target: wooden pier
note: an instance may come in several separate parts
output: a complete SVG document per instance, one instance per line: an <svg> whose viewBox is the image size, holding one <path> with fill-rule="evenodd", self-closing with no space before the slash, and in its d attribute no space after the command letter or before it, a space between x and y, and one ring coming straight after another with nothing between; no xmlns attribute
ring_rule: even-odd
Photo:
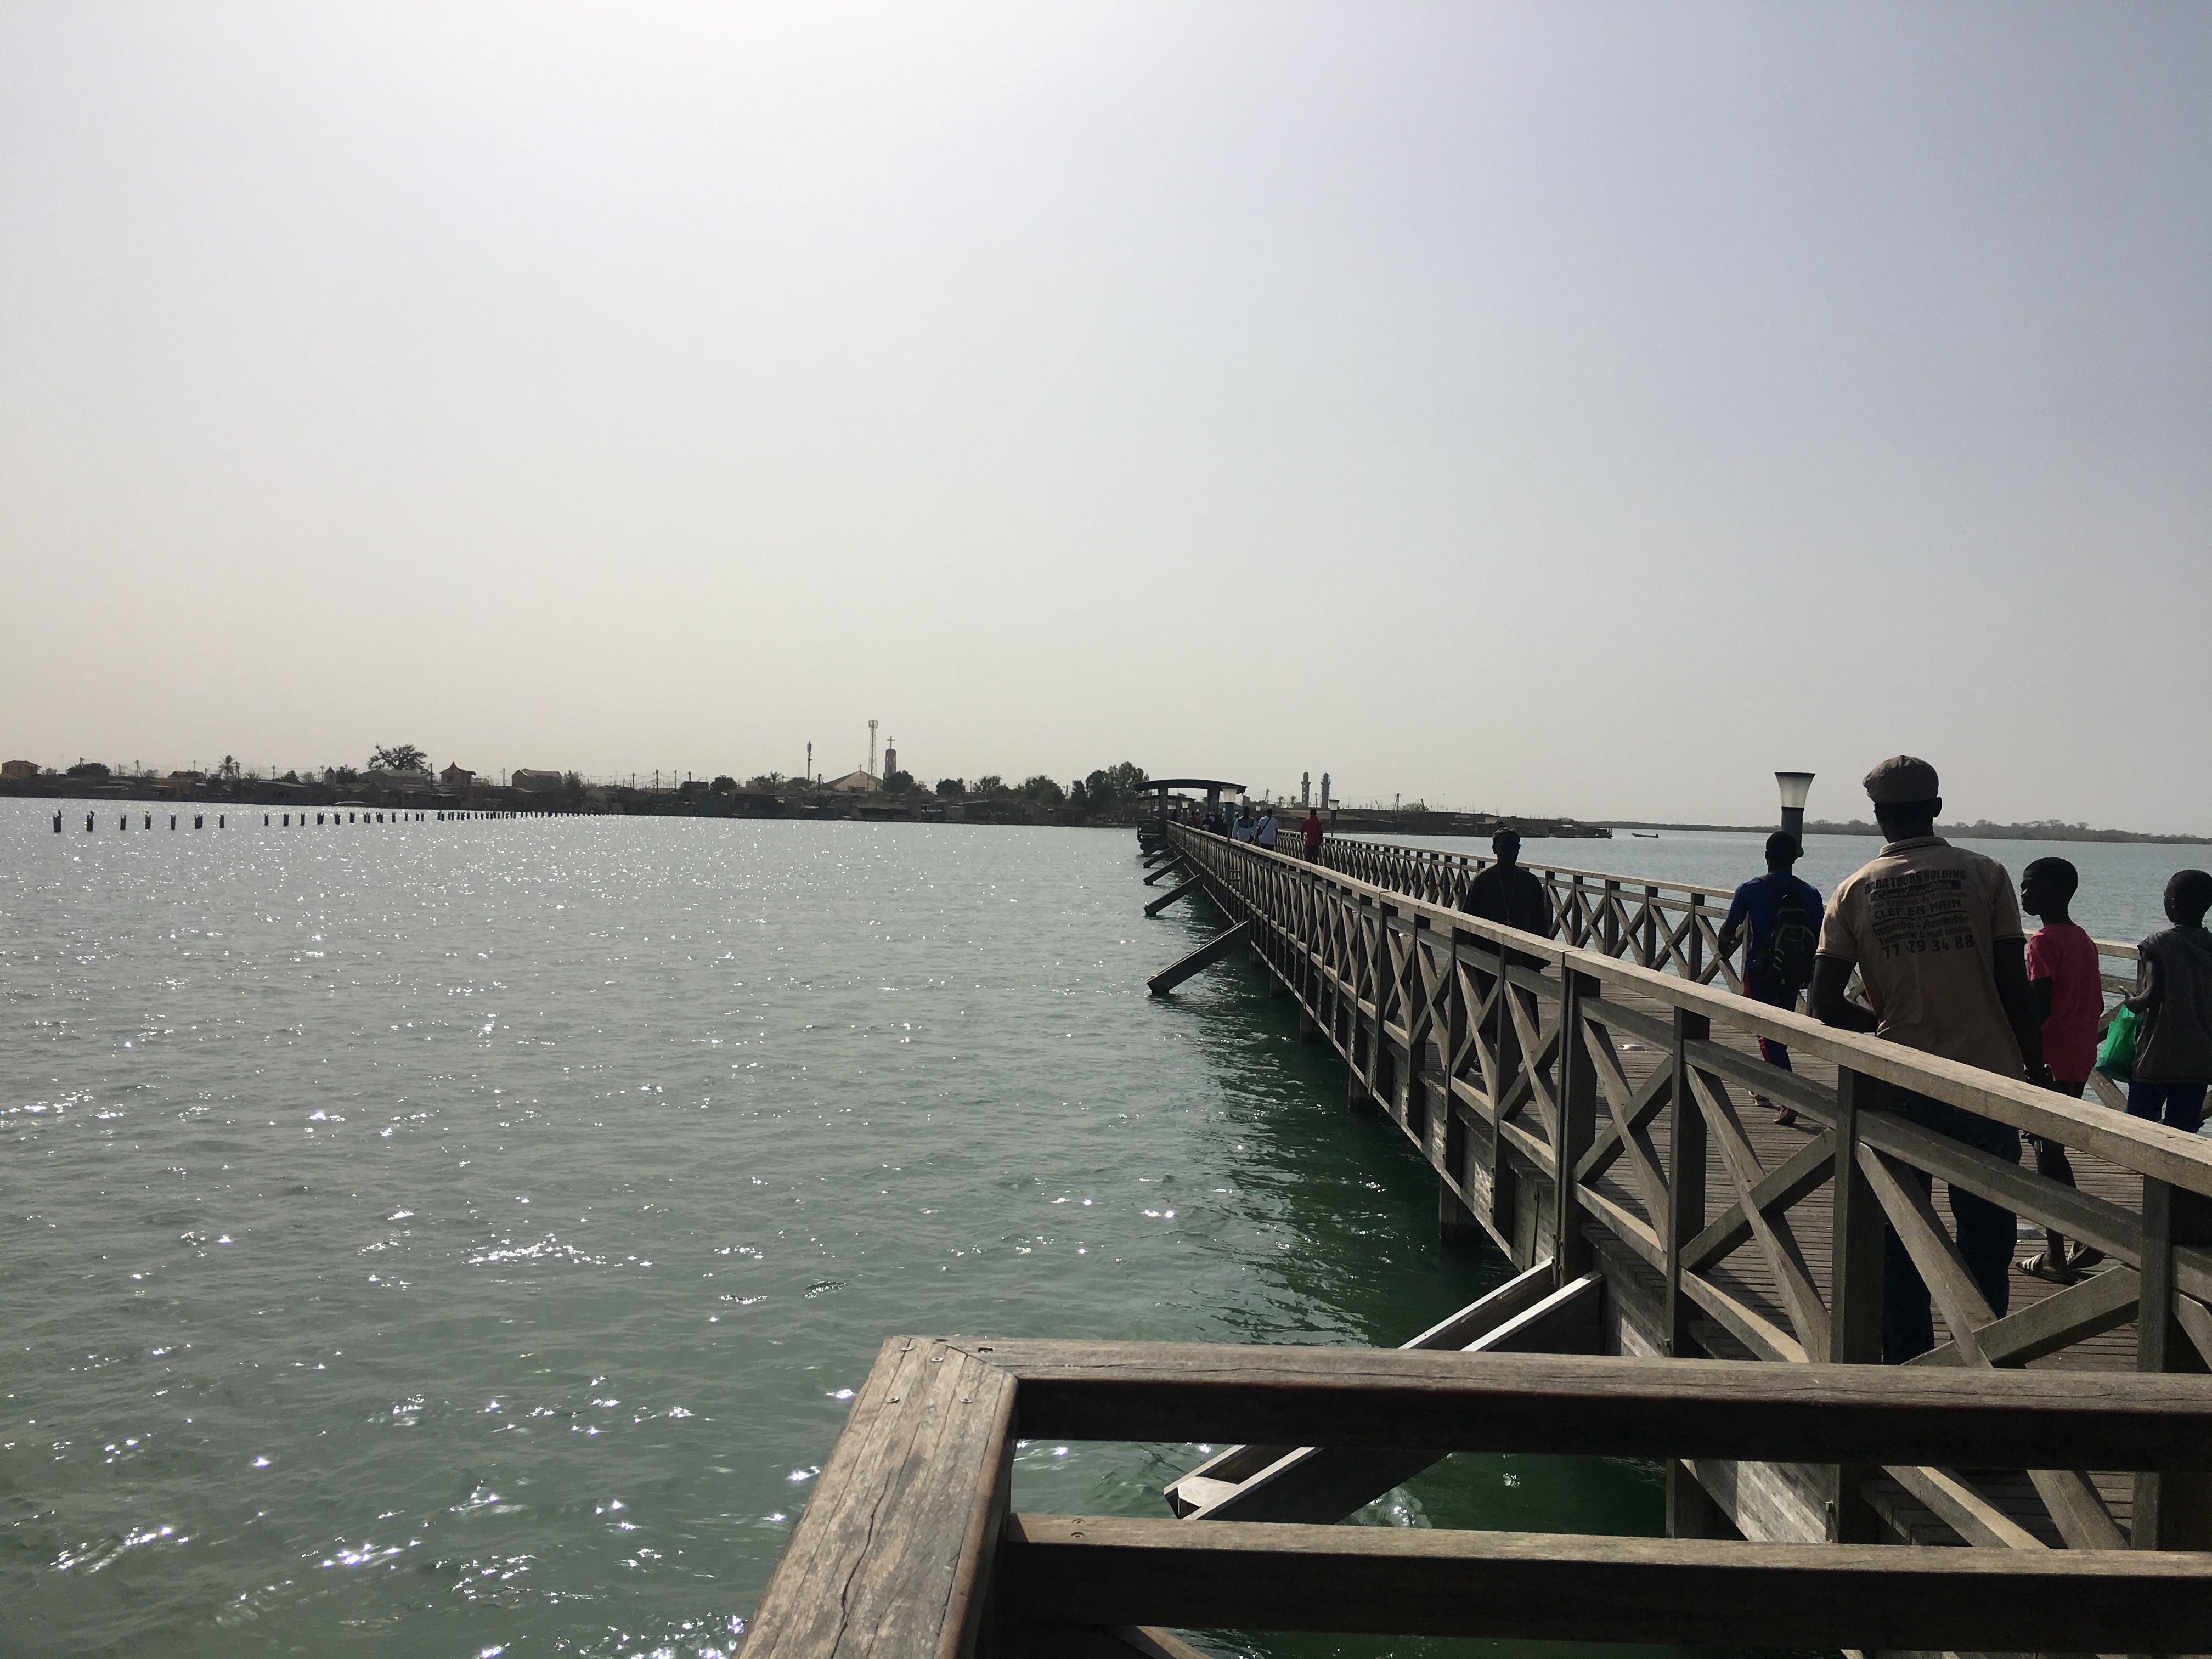
<svg viewBox="0 0 2212 1659"><path fill-rule="evenodd" d="M1156 848L1221 915L1225 933L1177 968L1246 950L1346 1063L1351 1109L1386 1113L1437 1172L1443 1232L1489 1237L1522 1272L1504 1289L1396 1351L900 1339L888 1344L760 1607L748 1647L767 1653L1189 1653L1164 1625L1833 1647L1856 1652L2202 1652L2212 1646L2212 1142L1749 1001L1717 941L1725 893L1540 864L1564 924L1558 941L1510 932L1454 908L1482 860L1337 841L1315 863L1168 824ZM1603 1454L1664 1461L1668 1539L1577 1539L1328 1526L1440 1456L1464 1449ZM1170 1521L1008 1514L1012 1440L1043 1436L1241 1443L1169 1487ZM2064 1286L2014 1274L2002 1317L1984 1301L1922 1183L1930 1175L2105 1251L2102 1268ZM2078 1190L1928 1131L1887 1108L1905 1089L2066 1145ZM1885 1228L1893 1229L1931 1289L1940 1345L1907 1367L1878 1366ZM1741 1109L1752 1090L1796 1109L1800 1128ZM2112 990L2131 983L2131 948L2104 944ZM1759 1036L1789 1044L1794 1074L1759 1060Z"/></svg>

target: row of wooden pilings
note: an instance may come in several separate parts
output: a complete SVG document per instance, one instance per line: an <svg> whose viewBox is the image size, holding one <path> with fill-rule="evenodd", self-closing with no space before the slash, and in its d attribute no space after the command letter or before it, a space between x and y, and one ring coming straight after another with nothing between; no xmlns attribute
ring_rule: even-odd
<svg viewBox="0 0 2212 1659"><path fill-rule="evenodd" d="M341 827L349 824L450 822L562 816L550 813L502 811L419 811L416 812L361 811L342 813L334 810L313 814L313 824L318 827ZM308 828L308 814L305 812L264 813L264 828ZM64 832L64 813L54 813L52 830L58 835ZM156 814L143 813L143 830L153 830ZM96 813L85 814L84 831L96 830ZM128 832L131 813L118 816L118 832ZM191 829L204 830L205 813L192 815ZM181 814L169 814L168 830L178 830ZM217 813L217 829L227 829L227 815Z"/></svg>

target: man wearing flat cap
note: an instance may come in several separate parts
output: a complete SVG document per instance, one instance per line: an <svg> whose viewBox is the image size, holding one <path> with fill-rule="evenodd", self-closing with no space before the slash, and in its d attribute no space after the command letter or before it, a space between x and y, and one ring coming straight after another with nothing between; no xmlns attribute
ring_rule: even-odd
<svg viewBox="0 0 2212 1659"><path fill-rule="evenodd" d="M1814 1018L2014 1079L2044 1079L2041 1030L2027 977L2023 928L2013 883L2002 863L1948 843L1934 833L1942 805L1937 773L1925 760L1901 755L1879 763L1863 781L1885 842L1877 857L1838 884L1825 912L1808 1002ZM2014 1214L1954 1184L1948 1194L1960 1254L1995 1315L2007 1313ZM1885 1363L1901 1363L1934 1346L1929 1291L1893 1228L1886 1238L1883 1346ZM2017 1130L1917 1092L1898 1090L1893 1104L1907 1119L2014 1164L2021 1146ZM1865 986L1872 1012L1848 1000L1845 993L1855 965ZM1929 1176L1916 1171L1924 1190L1933 1190Z"/></svg>

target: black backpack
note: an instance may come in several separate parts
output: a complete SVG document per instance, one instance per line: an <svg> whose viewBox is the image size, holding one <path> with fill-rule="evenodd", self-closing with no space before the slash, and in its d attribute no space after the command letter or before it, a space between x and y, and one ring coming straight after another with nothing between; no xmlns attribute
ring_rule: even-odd
<svg viewBox="0 0 2212 1659"><path fill-rule="evenodd" d="M1819 939L1816 920L1807 914L1800 884L1793 877L1778 890L1775 919L1754 966L1755 976L1763 986L1793 991L1802 989L1812 979Z"/></svg>

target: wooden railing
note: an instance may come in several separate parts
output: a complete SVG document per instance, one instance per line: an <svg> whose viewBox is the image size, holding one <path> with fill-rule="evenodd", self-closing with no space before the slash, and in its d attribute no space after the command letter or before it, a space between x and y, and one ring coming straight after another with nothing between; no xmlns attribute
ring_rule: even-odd
<svg viewBox="0 0 2212 1659"><path fill-rule="evenodd" d="M1719 981L1731 990L1741 990L1741 944L1729 957L1719 951L1718 934L1732 900L1732 890L1559 866L1528 859L1525 847L1521 866L1544 881L1560 921L1560 938L1565 943L1704 983ZM1324 842L1318 861L1324 868L1449 909L1457 909L1474 876L1496 861L1490 857L1333 836ZM2102 984L2109 997L2132 992L2136 945L2100 939L2094 942L2106 965Z"/></svg>
<svg viewBox="0 0 2212 1659"><path fill-rule="evenodd" d="M1025 1514L1013 1511L1012 1451L1018 1439L1192 1442L1256 1433L1278 1440L1383 1449L1771 1461L1854 1467L1952 1459L2004 1467L2052 1459L2187 1476L2212 1467L2212 1394L2162 1378L1774 1366L1373 1350L908 1337L885 1342L757 1608L745 1645L749 1659L988 1655L994 1659L1192 1652L1157 1626L1863 1650L2178 1652L2199 1645L2212 1624L2212 1556L2127 1550L1987 1552Z"/></svg>
<svg viewBox="0 0 2212 1659"><path fill-rule="evenodd" d="M1885 1223L1910 1252L1950 1340L1918 1363L1981 1368L2021 1367L2135 1322L2142 1371L2203 1371L2212 1354L2212 1141L1721 992L1695 977L1521 933L1322 866L1176 827L1170 836L1230 921L1249 924L1252 947L1348 1063L1353 1095L1387 1111L1437 1170L1446 1193L1523 1265L1550 1256L1563 1283L1588 1271L1602 1242L1654 1276L1651 1352L1802 1362L1879 1362ZM2004 1318L1991 1309L1932 1206L1922 1171L2100 1249L2117 1265ZM1893 1091L1907 1091L2072 1148L2079 1164L2122 1172L2138 1206L2078 1190L1931 1131L1887 1109ZM2018 1545L2026 1534L1951 1470L1896 1467L1887 1473L1969 1541ZM2058 1535L2073 1547L2114 1547L2123 1535L2095 1482L2077 1465L2031 1474ZM1756 1090L1819 1127L1802 1150L1771 1168L1762 1165L1737 1110L1741 1093ZM2133 1530L2139 1547L2189 1534L2192 1547L2212 1547L2212 1502L2185 1523L2152 1475L2133 1483ZM1825 1188L1832 1211L1832 1249L1824 1275L1809 1267L1790 1215ZM1856 1475L1827 1495L1833 1537L1871 1539L1875 1523ZM1832 1085L1765 1065L1745 1048L1762 1036L1836 1069ZM1723 1187L1708 1194L1709 1148L1717 1153Z"/></svg>

